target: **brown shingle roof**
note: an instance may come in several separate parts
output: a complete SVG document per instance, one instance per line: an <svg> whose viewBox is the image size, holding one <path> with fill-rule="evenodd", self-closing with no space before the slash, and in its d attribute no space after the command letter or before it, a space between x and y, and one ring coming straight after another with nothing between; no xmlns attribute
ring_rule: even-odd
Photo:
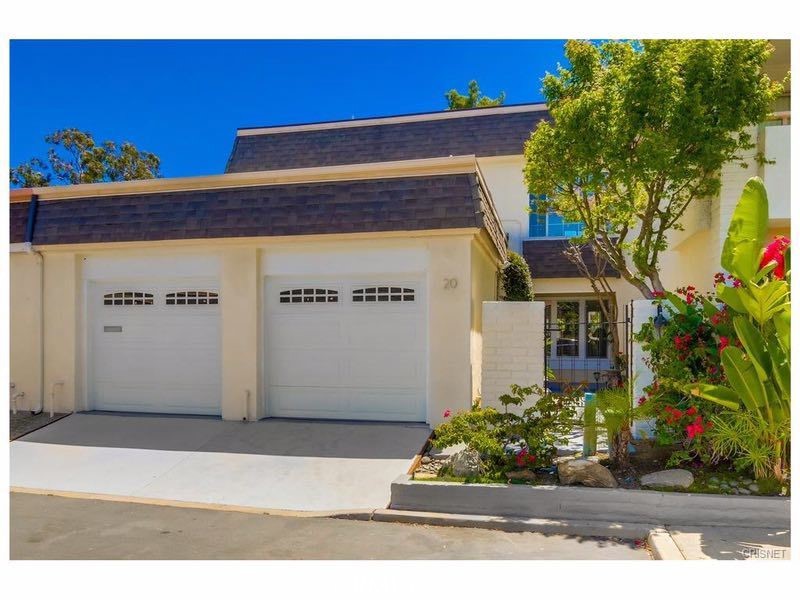
<svg viewBox="0 0 800 600"><path fill-rule="evenodd" d="M564 250L568 248L569 241L563 239L523 240L523 256L528 264L533 278L579 278L583 276L575 265L564 255ZM592 247L586 245L581 250L585 263L591 268L595 265ZM619 273L606 264L605 273L606 277L619 277Z"/></svg>
<svg viewBox="0 0 800 600"><path fill-rule="evenodd" d="M293 168L313 167L466 155L493 156L522 154L524 144L539 121L548 117L547 111L532 105L531 109L521 112L499 113L469 111L472 116L367 125L273 132L237 136L226 169L227 173Z"/></svg>
<svg viewBox="0 0 800 600"><path fill-rule="evenodd" d="M213 238L303 235L484 227L494 231L498 226L475 173L457 174L223 188L203 190L130 194L40 202L36 220L33 243L37 245ZM27 214L28 203L11 203L12 241L22 241ZM504 247L498 247L499 255L504 256Z"/></svg>

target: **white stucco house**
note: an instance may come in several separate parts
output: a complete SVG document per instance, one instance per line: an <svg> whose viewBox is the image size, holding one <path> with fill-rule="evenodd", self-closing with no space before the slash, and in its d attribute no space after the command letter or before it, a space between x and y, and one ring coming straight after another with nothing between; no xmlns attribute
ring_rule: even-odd
<svg viewBox="0 0 800 600"><path fill-rule="evenodd" d="M523 144L538 121L548 118L545 105L530 104L355 120L239 129L223 175L13 190L10 195L11 376L21 409L90 410L216 415L233 420L287 417L441 422L444 409L466 409L482 391L482 302L498 298L498 272L510 249L523 255L531 267L537 299L546 302L546 319L560 322L548 352L578 376L611 366L608 341L596 332L601 316L588 284L561 253L567 239L581 228L553 214L537 215L523 179ZM663 258L663 279L668 288L687 284L710 290L730 215L746 179L762 175L770 193L772 234L789 234L789 93L770 122L757 128L758 146L774 163L726 166L720 197L695 203ZM614 279L614 300L620 307L639 295L619 277ZM530 347L543 350L543 339L533 339Z"/></svg>

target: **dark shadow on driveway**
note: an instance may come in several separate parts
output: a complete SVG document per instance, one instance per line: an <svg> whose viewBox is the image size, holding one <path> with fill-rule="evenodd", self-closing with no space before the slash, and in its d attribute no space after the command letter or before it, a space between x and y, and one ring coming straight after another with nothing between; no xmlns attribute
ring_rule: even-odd
<svg viewBox="0 0 800 600"><path fill-rule="evenodd" d="M105 413L78 413L23 437L18 441L78 446L228 453L279 456L384 459L411 459L422 449L431 431L426 424L347 421L326 421L279 419L267 419L257 422L241 422L223 421L216 417L207 417Z"/></svg>

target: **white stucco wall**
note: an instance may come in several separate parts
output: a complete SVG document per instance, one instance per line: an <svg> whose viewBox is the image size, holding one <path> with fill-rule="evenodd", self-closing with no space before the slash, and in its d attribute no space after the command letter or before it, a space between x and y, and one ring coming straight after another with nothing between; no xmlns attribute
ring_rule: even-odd
<svg viewBox="0 0 800 600"><path fill-rule="evenodd" d="M542 386L544 382L544 302L483 302L483 313L482 405L501 408L498 398L502 395L508 393L511 383L526 386L535 384Z"/></svg>
<svg viewBox="0 0 800 600"><path fill-rule="evenodd" d="M767 160L775 162L763 165L763 178L769 196L770 220L789 220L791 215L790 191L791 161L790 157L791 125L774 125L763 128L764 142L764 153Z"/></svg>
<svg viewBox="0 0 800 600"><path fill-rule="evenodd" d="M479 166L489 189L504 229L509 237L509 248L518 253L522 253L522 240L528 237L529 214L527 210L528 204L528 193L524 182L523 171L525 161L523 155L496 157L482 157L478 159Z"/></svg>

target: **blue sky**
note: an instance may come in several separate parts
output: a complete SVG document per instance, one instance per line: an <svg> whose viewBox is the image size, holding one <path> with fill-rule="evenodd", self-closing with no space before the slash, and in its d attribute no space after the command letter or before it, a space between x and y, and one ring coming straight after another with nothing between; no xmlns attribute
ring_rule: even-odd
<svg viewBox="0 0 800 600"><path fill-rule="evenodd" d="M505 90L508 104L541 101L540 79L563 59L563 40L491 41L11 41L11 165L46 154L45 134L60 128L75 127L92 132L97 140L129 141L162 157L162 173L169 177L222 173L237 127L284 124L441 110L445 107L443 93L454 87L464 91L469 80L475 78L488 96Z"/></svg>

